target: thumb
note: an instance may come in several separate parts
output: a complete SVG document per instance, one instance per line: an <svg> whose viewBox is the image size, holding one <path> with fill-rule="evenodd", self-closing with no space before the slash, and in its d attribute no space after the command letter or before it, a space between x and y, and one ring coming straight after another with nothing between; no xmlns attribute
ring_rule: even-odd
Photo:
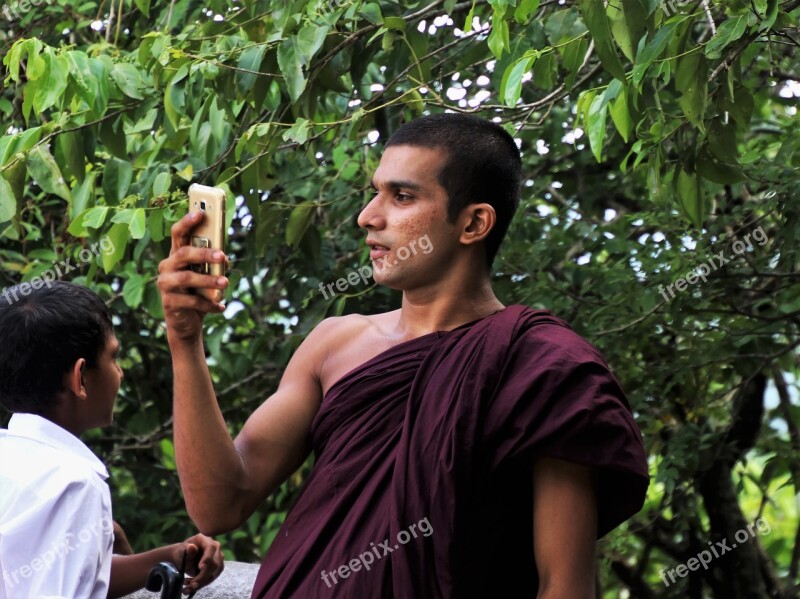
<svg viewBox="0 0 800 599"><path fill-rule="evenodd" d="M199 548L193 543L185 543L184 551L185 549L187 569L188 570L196 571L198 569L198 565L196 563L198 556L199 552Z"/></svg>

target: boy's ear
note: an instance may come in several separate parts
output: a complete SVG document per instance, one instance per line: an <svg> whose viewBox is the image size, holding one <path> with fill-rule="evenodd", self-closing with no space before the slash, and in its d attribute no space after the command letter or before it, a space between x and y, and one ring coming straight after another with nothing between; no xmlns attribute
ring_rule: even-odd
<svg viewBox="0 0 800 599"><path fill-rule="evenodd" d="M84 358L80 358L75 362L70 370L65 376L67 389L83 400L87 397L84 379L84 373L86 366L86 362Z"/></svg>
<svg viewBox="0 0 800 599"><path fill-rule="evenodd" d="M461 215L462 230L460 239L461 243L468 244L476 243L485 239L496 223L496 213L494 207L487 203L479 203L467 206L463 211Z"/></svg>

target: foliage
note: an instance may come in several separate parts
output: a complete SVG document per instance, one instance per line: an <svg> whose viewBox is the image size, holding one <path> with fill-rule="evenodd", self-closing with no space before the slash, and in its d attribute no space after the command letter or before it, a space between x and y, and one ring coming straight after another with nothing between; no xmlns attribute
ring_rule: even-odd
<svg viewBox="0 0 800 599"><path fill-rule="evenodd" d="M769 0L667 3L650 0L501 0L404 4L387 0L272 1L112 0L106 2L53 0L22 12L18 3L0 37L5 77L0 98L0 256L3 285L33 278L67 256L81 268L68 276L101 292L116 315L126 374L113 428L91 435L92 445L111 466L115 513L139 549L181 537L191 532L180 495L171 440L171 377L156 281L157 264L169 251L169 227L185 210L185 191L191 181L219 185L228 193L232 269L227 313L207 320L207 348L220 403L233 433L277 384L282 368L304 335L325 316L395 308L399 298L387 290L363 286L327 299L318 284L335 280L368 260L354 217L369 193L367 182L379 159L380 144L402 121L445 109L477 113L501 122L520 142L527 176L522 204L495 267L494 284L501 300L551 308L600 347L625 386L646 438L654 481L645 511L601 543L602 585L606 597L702 597L789 596L798 581L798 513L786 490L800 491L798 412L798 211L794 203L800 152L796 129L798 0ZM267 548L309 467L310 460L246 524L223 540L229 556L256 562ZM711 541L726 538L761 515L771 521L772 531L669 586L658 573L691 559ZM81 251L102 240L114 249L83 261ZM672 286L706 264L706 280Z"/></svg>

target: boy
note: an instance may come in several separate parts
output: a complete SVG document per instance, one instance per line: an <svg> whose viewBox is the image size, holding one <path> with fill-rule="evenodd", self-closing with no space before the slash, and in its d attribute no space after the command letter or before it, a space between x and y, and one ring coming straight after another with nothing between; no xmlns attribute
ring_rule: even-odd
<svg viewBox="0 0 800 599"><path fill-rule="evenodd" d="M197 575L185 584L184 591L194 591L215 579L224 567L219 543L201 534L180 543L134 555L112 555L114 539L111 502L105 465L77 438L87 430L112 424L114 400L124 374L116 361L119 348L109 312L98 296L82 286L56 281L19 296L18 301L0 303L0 405L13 413L7 430L0 430L0 567L4 581L0 586L0 599L60 598L73 599L121 597L145 586L150 568L165 560L180 565L186 552L188 573Z"/></svg>

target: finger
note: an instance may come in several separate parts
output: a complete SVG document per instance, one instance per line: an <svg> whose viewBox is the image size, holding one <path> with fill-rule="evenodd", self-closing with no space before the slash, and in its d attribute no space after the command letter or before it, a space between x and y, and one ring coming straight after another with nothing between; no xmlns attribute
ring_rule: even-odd
<svg viewBox="0 0 800 599"><path fill-rule="evenodd" d="M224 569L224 563L220 545L216 542L206 546L199 564L199 572L197 576L192 579L192 583L197 585L197 588L207 585L218 577Z"/></svg>
<svg viewBox="0 0 800 599"><path fill-rule="evenodd" d="M159 273L162 274L185 269L194 264L217 263L225 262L226 266L230 264L226 255L222 251L209 248L201 248L188 245L184 245L172 251L169 257L159 263Z"/></svg>
<svg viewBox="0 0 800 599"><path fill-rule="evenodd" d="M193 211L186 215L171 227L171 237L172 243L171 252L179 248L190 244L190 236L191 230L201 222L204 217L203 211Z"/></svg>
<svg viewBox="0 0 800 599"><path fill-rule="evenodd" d="M216 313L224 311L226 307L224 303L213 302L205 297L198 294L185 294L173 293L162 297L162 305L166 313L179 312L186 310L193 310L202 313Z"/></svg>
<svg viewBox="0 0 800 599"><path fill-rule="evenodd" d="M157 281L157 285L162 294L172 294L176 293L183 294L187 293L189 289L224 289L229 285L229 280L225 277L218 277L211 275L203 274L188 270L181 270L160 275Z"/></svg>

